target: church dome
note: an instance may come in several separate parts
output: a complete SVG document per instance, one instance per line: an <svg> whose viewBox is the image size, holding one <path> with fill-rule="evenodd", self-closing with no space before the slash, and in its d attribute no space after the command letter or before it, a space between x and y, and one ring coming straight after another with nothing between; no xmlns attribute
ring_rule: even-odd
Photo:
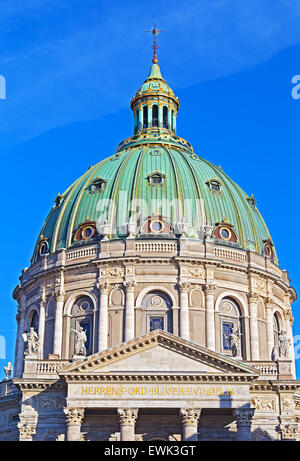
<svg viewBox="0 0 300 461"><path fill-rule="evenodd" d="M110 239L124 239L130 234L137 238L167 238L175 239L181 237L197 240L202 240L208 237L220 245L235 247L255 252L260 255L268 256L277 263L275 251L269 232L257 208L253 195L249 196L218 167L197 155L189 142L176 135L176 119L179 103L174 93L163 78L157 62L153 62L149 76L131 101L131 106L134 116L134 136L120 143L115 154L91 167L62 194L58 195L41 231L32 259L34 263L41 255L55 252L59 249L82 246L103 238Z"/></svg>

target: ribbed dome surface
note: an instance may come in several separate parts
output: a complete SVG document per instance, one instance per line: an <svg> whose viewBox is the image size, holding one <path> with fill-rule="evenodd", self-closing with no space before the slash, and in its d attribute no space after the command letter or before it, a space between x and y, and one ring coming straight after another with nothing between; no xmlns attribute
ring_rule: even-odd
<svg viewBox="0 0 300 461"><path fill-rule="evenodd" d="M74 242L74 236L80 225L88 220L96 222L99 218L103 224L107 219L109 225L113 224L114 216L116 216L116 229L111 231L111 239L125 238L127 234L126 226L132 214L132 208L139 209L141 199L148 209L143 210L140 217L140 224L151 215L159 214L168 220L173 227L183 220L182 214L187 212L187 207L191 210L189 220L188 237L197 239L201 238L201 226L209 223L213 226L223 221L230 222L237 236L236 246L263 254L264 242L271 239L267 228L255 204L251 204L246 193L219 168L194 154L192 149L158 139L145 139L144 144L132 138L132 142L121 147L117 154L102 161L89 169L65 191L60 204L52 208L41 231L43 238L47 239L50 253L62 248L69 248L83 243ZM91 193L91 185L95 179L105 180L105 188L95 193ZM163 184L158 186L149 185L149 177L154 173L159 173L163 179ZM210 189L207 182L215 178L221 183L221 191L215 192ZM169 210L164 203L175 203ZM202 211L199 218L199 203ZM91 243L88 239L85 243Z"/></svg>

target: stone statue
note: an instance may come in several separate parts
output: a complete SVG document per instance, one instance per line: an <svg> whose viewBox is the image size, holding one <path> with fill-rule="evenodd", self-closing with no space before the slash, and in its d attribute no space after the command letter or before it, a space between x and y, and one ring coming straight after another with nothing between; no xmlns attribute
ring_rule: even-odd
<svg viewBox="0 0 300 461"><path fill-rule="evenodd" d="M5 379L8 380L10 380L12 376L13 368L11 362L8 362L6 366L4 366Z"/></svg>
<svg viewBox="0 0 300 461"><path fill-rule="evenodd" d="M39 340L38 335L32 326L30 328L29 332L25 333L22 334L25 343L27 343L27 347L25 351L25 356L30 357L35 357L38 355L39 351Z"/></svg>
<svg viewBox="0 0 300 461"><path fill-rule="evenodd" d="M229 340L230 348L232 352L232 356L235 357L239 356L240 354L240 343L241 333L237 330L232 330L229 335L225 335L226 339L228 339Z"/></svg>
<svg viewBox="0 0 300 461"><path fill-rule="evenodd" d="M86 355L86 349L85 344L87 340L86 331L84 331L83 327L80 326L78 330L71 329L75 332L75 355L85 357Z"/></svg>
<svg viewBox="0 0 300 461"><path fill-rule="evenodd" d="M288 334L287 336L286 331L281 330L279 333L278 337L279 343L279 356L287 358L289 354L290 340L288 337Z"/></svg>

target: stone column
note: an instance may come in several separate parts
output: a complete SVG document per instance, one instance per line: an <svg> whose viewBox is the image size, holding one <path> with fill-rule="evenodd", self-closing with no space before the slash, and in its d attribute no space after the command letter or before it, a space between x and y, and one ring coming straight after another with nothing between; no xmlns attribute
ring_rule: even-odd
<svg viewBox="0 0 300 461"><path fill-rule="evenodd" d="M214 301L214 293L217 285L211 284L207 284L205 288L206 298L206 332L207 344L207 348L215 352L216 345L215 336L215 324Z"/></svg>
<svg viewBox="0 0 300 461"><path fill-rule="evenodd" d="M250 293L249 298L249 302L250 324L250 344L251 356L251 360L255 361L260 359L259 348L259 336L258 332L257 311L257 303L259 299L259 295L256 293Z"/></svg>
<svg viewBox="0 0 300 461"><path fill-rule="evenodd" d="M39 345L39 356L42 360L43 358L44 348L44 344L45 324L45 300L41 298L39 305L40 309L39 310L39 325L38 329Z"/></svg>
<svg viewBox="0 0 300 461"><path fill-rule="evenodd" d="M126 281L128 282L124 282L124 284L126 291L125 315L125 323L124 340L127 341L134 338L135 337L135 333L134 314L135 314L134 307L134 295L136 283L135 281Z"/></svg>
<svg viewBox="0 0 300 461"><path fill-rule="evenodd" d="M200 417L201 411L201 409L197 409L184 408L180 409L180 414L182 419L183 427L183 440L186 441L197 441L198 439L198 422Z"/></svg>
<svg viewBox="0 0 300 461"><path fill-rule="evenodd" d="M273 310L271 302L272 301L268 298L266 302L266 307L267 329L267 342L268 360L271 360L273 348L274 346L274 335L273 314Z"/></svg>
<svg viewBox="0 0 300 461"><path fill-rule="evenodd" d="M190 286L188 283L184 282L180 282L178 286L179 286L180 300L180 336L185 339L188 340L190 339L189 324L189 298L188 300Z"/></svg>
<svg viewBox="0 0 300 461"><path fill-rule="evenodd" d="M103 283L99 283L98 287L100 292L99 314L98 335L98 351L100 352L106 350L108 346L108 294L109 290L108 281Z"/></svg>
<svg viewBox="0 0 300 461"><path fill-rule="evenodd" d="M250 441L252 440L251 429L251 424L253 415L255 410L251 408L241 408L237 409L234 409L233 413L236 420L237 430L237 440L242 441Z"/></svg>
<svg viewBox="0 0 300 461"><path fill-rule="evenodd" d="M64 294L60 292L56 294L55 299L56 302L55 317L54 336L53 353L59 355L57 356L61 357L62 349L63 318L63 314Z"/></svg>
<svg viewBox="0 0 300 461"><path fill-rule="evenodd" d="M19 430L19 441L32 441L33 437L36 432L36 428L38 419L38 412L33 408L29 405L24 405L22 411L19 415L19 422L17 426Z"/></svg>
<svg viewBox="0 0 300 461"><path fill-rule="evenodd" d="M138 413L138 409L136 408L118 408L117 410L119 418L120 426L120 441L134 441L135 439L135 425Z"/></svg>
<svg viewBox="0 0 300 461"><path fill-rule="evenodd" d="M67 407L63 409L66 416L66 426L67 424L66 439L68 441L80 441L81 439L81 426L84 416L84 411L86 411L82 408Z"/></svg>
<svg viewBox="0 0 300 461"><path fill-rule="evenodd" d="M22 295L21 298L18 309L18 312L16 316L17 322L17 333L15 353L14 372L14 377L21 377L23 368L24 352L24 341L22 335L24 331L25 327L26 300L26 295Z"/></svg>

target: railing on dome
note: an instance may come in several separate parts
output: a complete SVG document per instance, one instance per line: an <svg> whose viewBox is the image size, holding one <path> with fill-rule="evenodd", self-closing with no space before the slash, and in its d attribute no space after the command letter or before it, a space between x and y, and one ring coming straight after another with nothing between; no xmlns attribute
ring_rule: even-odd
<svg viewBox="0 0 300 461"><path fill-rule="evenodd" d="M244 251L239 251L229 248L227 248L215 247L214 252L215 257L223 259L226 259L238 262L246 262L247 260L247 253Z"/></svg>
<svg viewBox="0 0 300 461"><path fill-rule="evenodd" d="M177 252L177 243L175 242L158 242L153 241L149 242L137 242L136 245L136 252L139 253L173 253Z"/></svg>
<svg viewBox="0 0 300 461"><path fill-rule="evenodd" d="M98 255L97 254L98 249L95 245L95 247L83 248L73 250L66 253L66 260L69 261L75 259L79 259L94 256Z"/></svg>

